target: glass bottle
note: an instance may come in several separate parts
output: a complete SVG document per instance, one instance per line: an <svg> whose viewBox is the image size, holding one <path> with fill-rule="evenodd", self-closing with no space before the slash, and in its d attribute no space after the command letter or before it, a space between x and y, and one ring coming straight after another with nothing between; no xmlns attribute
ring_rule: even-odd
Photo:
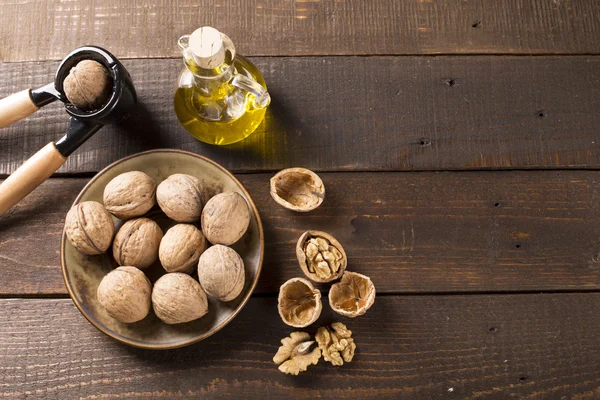
<svg viewBox="0 0 600 400"><path fill-rule="evenodd" d="M262 75L253 63L236 53L234 45L228 37L212 27L203 27L196 30L190 35L179 37L178 44L182 52L185 66L179 76L174 101L174 105L177 116L184 128L192 135L203 142L219 145L231 144L249 136L263 121L270 98Z"/></svg>

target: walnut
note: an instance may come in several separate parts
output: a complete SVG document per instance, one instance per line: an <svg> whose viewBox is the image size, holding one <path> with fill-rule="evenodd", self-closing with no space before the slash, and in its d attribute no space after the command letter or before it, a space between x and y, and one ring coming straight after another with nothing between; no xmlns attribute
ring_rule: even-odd
<svg viewBox="0 0 600 400"><path fill-rule="evenodd" d="M282 345L278 350L276 354L273 358L274 363L279 365L278 369L285 374L297 375L302 371L306 371L308 366L317 364L321 356L321 350L317 347L311 350L311 348L315 342L310 340L310 334L303 332L292 332L290 336L281 340Z"/></svg>
<svg viewBox="0 0 600 400"><path fill-rule="evenodd" d="M63 82L63 89L68 100L76 107L85 111L90 111L102 108L108 101L113 91L112 86L113 82L110 74L106 68L101 64L93 60L83 60L70 70L68 75Z"/></svg>
<svg viewBox="0 0 600 400"><path fill-rule="evenodd" d="M113 238L115 229L112 217L100 203L92 201L86 201L78 204L72 207L67 214L65 224L65 229L66 235L71 244L80 252L87 255L94 255L103 253L109 248Z"/></svg>
<svg viewBox="0 0 600 400"><path fill-rule="evenodd" d="M206 250L207 243L205 238L198 228L189 224L177 224L168 230L162 239L160 243L158 255L163 268L168 272L179 272L192 273L195 269L201 254Z"/></svg>
<svg viewBox="0 0 600 400"><path fill-rule="evenodd" d="M376 294L375 288L370 278L362 274L346 271L341 281L331 286L329 294L329 302L332 309L336 312L344 316L352 318L362 315L373 305Z"/></svg>
<svg viewBox="0 0 600 400"><path fill-rule="evenodd" d="M337 366L343 365L344 361L349 362L351 361L355 353L356 345L351 337L352 332L342 323L338 322L335 322L329 326L319 328L315 336L315 338L321 351L325 361L329 361L332 365Z"/></svg>
<svg viewBox="0 0 600 400"><path fill-rule="evenodd" d="M323 183L319 176L310 170L303 168L289 168L281 171L271 178L270 183L270 193L273 199L280 205L288 209L299 212L307 212L315 209L323 202L325 195L325 188Z"/></svg>
<svg viewBox="0 0 600 400"><path fill-rule="evenodd" d="M202 212L201 222L202 230L208 241L214 244L231 245L238 241L244 234L249 226L250 218L250 211L246 200L239 194L235 192L224 192L212 197L207 203Z"/></svg>
<svg viewBox="0 0 600 400"><path fill-rule="evenodd" d="M155 205L155 199L156 185L153 179L146 174L140 171L133 171L121 174L111 180L105 187L103 197L104 205L106 209L118 218L124 220L144 215L147 212Z"/></svg>
<svg viewBox="0 0 600 400"><path fill-rule="evenodd" d="M202 211L203 201L202 193L203 189L198 179L192 176L184 174L173 174L158 185L157 192L157 200L160 207L168 217L178 222L194 222L199 220Z"/></svg>
<svg viewBox="0 0 600 400"><path fill-rule="evenodd" d="M306 276L312 280L318 282L330 282L337 279L342 276L346 268L347 262L347 256L341 244L332 236L324 232L318 231L307 231L299 238L296 248L296 254L300 267Z"/></svg>
<svg viewBox="0 0 600 400"><path fill-rule="evenodd" d="M103 278L98 287L97 292L97 297L100 304L104 307L108 314L122 322L127 323L131 323L139 321L146 317L150 309L152 288L150 282L143 272L134 267L124 266L116 269L110 272Z"/></svg>
<svg viewBox="0 0 600 400"><path fill-rule="evenodd" d="M322 310L321 293L318 289L315 289L311 282L302 278L292 278L283 284L280 288L278 299L278 311L284 323L293 327L304 327L308 326L317 320Z"/></svg>
<svg viewBox="0 0 600 400"><path fill-rule="evenodd" d="M214 245L206 250L200 257L198 265L198 274L200 283L207 294L225 302L235 299L241 292L244 286L245 278L244 262L236 251L228 247L221 245Z"/></svg>
<svg viewBox="0 0 600 400"><path fill-rule="evenodd" d="M126 221L116 234L113 244L113 256L119 265L125 265L134 266L141 269L149 267L157 260L159 247L163 234L157 223L147 218L140 218Z"/></svg>
<svg viewBox="0 0 600 400"><path fill-rule="evenodd" d="M199 318L205 315L208 311L208 303L206 295L199 283L190 276L183 273L169 273L162 276L155 284L152 293L152 304L155 314L164 322L168 324L174 324L188 322Z"/></svg>

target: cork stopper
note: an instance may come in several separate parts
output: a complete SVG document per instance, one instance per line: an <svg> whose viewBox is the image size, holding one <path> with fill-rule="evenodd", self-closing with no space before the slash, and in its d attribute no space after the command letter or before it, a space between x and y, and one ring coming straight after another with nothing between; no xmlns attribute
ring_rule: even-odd
<svg viewBox="0 0 600 400"><path fill-rule="evenodd" d="M217 29L207 26L195 30L189 37L189 49L191 50L195 62L199 67L207 69L213 69L220 65L225 60L225 50L221 33Z"/></svg>

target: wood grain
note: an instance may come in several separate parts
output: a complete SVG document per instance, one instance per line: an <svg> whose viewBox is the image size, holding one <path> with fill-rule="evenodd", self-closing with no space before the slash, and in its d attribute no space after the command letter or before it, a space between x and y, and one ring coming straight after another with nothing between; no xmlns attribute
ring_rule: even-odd
<svg viewBox="0 0 600 400"><path fill-rule="evenodd" d="M277 206L269 194L269 174L238 175L258 206L265 229L265 263L257 289L257 293L276 293L280 285L289 278L302 275L295 258L295 244L302 232L311 229L328 231L343 244L349 259L348 270L364 273L371 277L379 293L421 293L562 290L598 290L600 286L600 172L584 171L543 172L374 173L321 173L328 194L324 202L316 211L306 214L297 214ZM88 179L70 178L49 180L0 220L0 268L4 277L0 282L0 294L51 294L66 293L60 271L59 251L64 219L70 205Z"/></svg>
<svg viewBox="0 0 600 400"><path fill-rule="evenodd" d="M179 60L135 60L124 62L134 78L141 104L138 114L120 127L104 127L69 159L61 172L66 173L95 172L122 157L142 150L165 147L186 149L207 155L234 171L272 171L291 166L300 166L316 170L424 170L522 168L600 168L600 57L359 57L304 58L259 58L256 63L265 74L273 100L264 123L254 135L236 145L218 147L203 144L187 133L177 120L172 105L173 83L182 64ZM0 131L0 175L12 172L28 157L51 140L55 140L65 133L67 118L59 104L51 104L27 119ZM55 62L0 64L0 97L27 87L38 87L48 82L57 66Z"/></svg>
<svg viewBox="0 0 600 400"><path fill-rule="evenodd" d="M284 325L278 317L275 298L252 298L237 318L224 329L205 341L184 349L160 352L129 348L106 337L87 322L69 300L0 300L0 395L4 398L73 398L90 399L113 398L123 399L144 398L239 398L241 392L246 399L282 398L415 399L458 398L462 399L507 398L539 399L560 398L594 399L600 397L600 345L596 337L600 327L597 311L600 306L600 294L567 294L379 297L365 316L351 320L336 316L326 307L320 321L305 330L312 335L321 324L342 320L352 331L358 348L353 362L336 368L322 360L296 378L279 372L271 360L279 345L279 340L295 330Z"/></svg>
<svg viewBox="0 0 600 400"><path fill-rule="evenodd" d="M593 0L534 0L525 2L518 0L475 1L447 0L441 5L434 1L390 0L362 1L308 0L304 1L282 0L181 0L173 2L163 0L141 1L106 0L67 2L56 0L1 0L0 5L0 60L11 61L61 59L74 48L87 44L105 46L119 57L139 58L152 57L178 57L176 38L204 25L214 26L230 36L243 55L324 55L479 53L497 54L502 53L528 54L543 53L600 53L600 43L595 39L600 31L600 4Z"/></svg>

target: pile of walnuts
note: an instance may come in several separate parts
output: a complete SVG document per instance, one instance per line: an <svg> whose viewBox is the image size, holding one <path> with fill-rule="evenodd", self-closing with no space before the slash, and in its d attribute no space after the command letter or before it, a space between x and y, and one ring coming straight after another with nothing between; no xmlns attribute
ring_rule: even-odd
<svg viewBox="0 0 600 400"><path fill-rule="evenodd" d="M245 199L237 192L226 192L215 195L204 204L205 192L197 178L184 174L173 174L157 186L151 177L140 171L131 171L115 177L105 187L102 204L92 201L86 201L73 206L66 216L65 229L68 240L80 252L86 255L105 254L112 246L112 254L119 267L107 274L97 288L97 298L108 314L125 324L143 320L152 308L157 317L167 324L185 323L200 318L208 312L207 295L226 302L239 297L245 283L244 262L238 253L229 246L240 240L250 224L250 210ZM164 233L156 222L143 216L156 205L176 224ZM143 271L158 261L167 273L152 284ZM116 233L113 216L124 221ZM198 280L190 276L197 270Z"/></svg>

